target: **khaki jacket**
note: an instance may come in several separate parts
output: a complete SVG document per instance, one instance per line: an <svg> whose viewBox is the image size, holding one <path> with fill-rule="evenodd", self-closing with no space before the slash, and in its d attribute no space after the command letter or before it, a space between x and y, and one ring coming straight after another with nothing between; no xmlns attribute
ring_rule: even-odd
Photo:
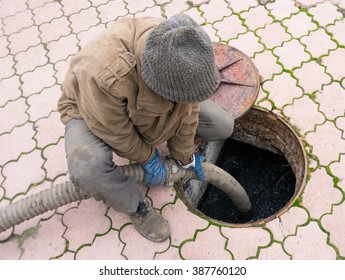
<svg viewBox="0 0 345 280"><path fill-rule="evenodd" d="M110 146L117 155L138 162L145 162L152 158L154 151L154 145L167 141L170 153L175 159L182 160L190 158L193 154L195 149L194 140L198 120L199 104L175 104L152 91L144 82L141 75L141 55L148 33L163 20L161 19L145 17L146 18L124 18L115 22L105 31L88 43L72 60L64 82L62 86L62 94L58 103L58 110L61 115L61 120L65 125L71 118L84 119L91 131Z"/></svg>

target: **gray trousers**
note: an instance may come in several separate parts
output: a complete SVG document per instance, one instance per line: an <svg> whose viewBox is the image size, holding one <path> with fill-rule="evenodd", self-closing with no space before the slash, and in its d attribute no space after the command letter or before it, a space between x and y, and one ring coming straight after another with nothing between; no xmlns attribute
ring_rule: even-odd
<svg viewBox="0 0 345 280"><path fill-rule="evenodd" d="M97 200L103 200L105 204L117 211L129 214L136 212L141 195L133 178L122 174L113 161L113 154L111 148L93 133L92 133L83 120L72 119L66 124L65 131L65 147L69 173L71 181L84 192ZM207 100L200 103L199 123L197 129L197 135L209 141L219 140L228 138L233 132L234 121L231 115L222 108L210 100Z"/></svg>

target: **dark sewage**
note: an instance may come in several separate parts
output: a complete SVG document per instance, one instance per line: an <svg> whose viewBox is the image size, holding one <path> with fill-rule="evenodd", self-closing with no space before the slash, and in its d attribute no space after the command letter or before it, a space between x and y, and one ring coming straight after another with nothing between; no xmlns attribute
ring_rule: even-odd
<svg viewBox="0 0 345 280"><path fill-rule="evenodd" d="M294 195L296 179L291 167L284 156L260 149L250 145L229 138L225 143L217 160L216 165L222 168L233 176L245 189L251 201L253 210L253 218L250 222L266 218L276 213L286 205ZM217 220L232 223L246 223L242 221L238 212L234 207L230 199L221 191L209 184L206 188L206 190L199 202L197 208L206 215Z"/></svg>

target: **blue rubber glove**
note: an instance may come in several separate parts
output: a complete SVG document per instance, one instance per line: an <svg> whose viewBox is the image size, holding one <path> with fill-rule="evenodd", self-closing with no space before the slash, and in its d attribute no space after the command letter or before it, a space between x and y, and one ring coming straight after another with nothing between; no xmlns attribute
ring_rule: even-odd
<svg viewBox="0 0 345 280"><path fill-rule="evenodd" d="M150 187L154 186L163 185L166 183L166 170L164 164L163 159L159 154L157 149L155 149L155 153L153 158L151 160L144 164L142 164L142 166L145 171L143 183L145 186Z"/></svg>
<svg viewBox="0 0 345 280"><path fill-rule="evenodd" d="M194 155L193 156L193 161L190 163L186 165L183 165L179 162L182 167L186 169L192 169L194 170L196 174L200 181L201 180L205 180L205 175L203 170L201 166L201 163L207 160L204 158L206 157L196 154Z"/></svg>

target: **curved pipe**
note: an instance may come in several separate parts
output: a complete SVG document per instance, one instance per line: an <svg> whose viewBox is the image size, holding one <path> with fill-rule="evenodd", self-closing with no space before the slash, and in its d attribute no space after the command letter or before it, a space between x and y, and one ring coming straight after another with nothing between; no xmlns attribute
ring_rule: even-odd
<svg viewBox="0 0 345 280"><path fill-rule="evenodd" d="M10 228L34 217L42 214L48 211L53 210L70 203L88 198L83 192L70 181L56 185L51 188L25 198L0 209L0 233ZM252 214L251 203L243 187L229 174L220 168L210 163L205 162L201 164L205 174L205 181L217 187L226 193L240 213L246 220L251 219ZM197 179L196 174L191 170L185 170L172 159L165 159L165 164L167 172L167 184L171 185L180 180ZM140 164L131 164L133 165L118 166L123 174L131 176L135 178L137 182L142 182L144 177L144 171Z"/></svg>

